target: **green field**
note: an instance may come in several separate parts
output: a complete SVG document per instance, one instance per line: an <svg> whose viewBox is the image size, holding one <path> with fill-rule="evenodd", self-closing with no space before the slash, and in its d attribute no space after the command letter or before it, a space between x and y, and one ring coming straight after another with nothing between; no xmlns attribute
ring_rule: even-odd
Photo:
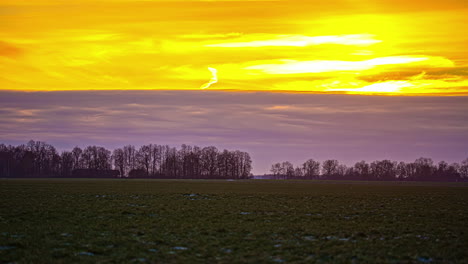
<svg viewBox="0 0 468 264"><path fill-rule="evenodd" d="M130 263L387 263L468 263L468 186L461 184L394 183L286 181L263 181L147 180L26 179L22 180L0 180L0 263L69 263L73 262Z"/></svg>

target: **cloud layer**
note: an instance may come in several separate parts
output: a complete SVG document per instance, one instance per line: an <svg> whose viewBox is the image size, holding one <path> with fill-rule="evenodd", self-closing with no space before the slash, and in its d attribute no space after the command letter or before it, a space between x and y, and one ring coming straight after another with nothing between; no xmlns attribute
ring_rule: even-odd
<svg viewBox="0 0 468 264"><path fill-rule="evenodd" d="M209 92L199 91L46 92L39 93L0 92L0 142L16 144L23 143L30 139L44 140L66 150L76 145L97 144L112 148L128 144L139 145L149 143L168 144L176 146L180 144L214 145L220 148L238 149L250 152L253 156L255 173L267 172L271 163L283 160L299 163L307 158L319 159L336 158L350 164L363 159L370 161L377 159L413 160L421 156L431 157L436 160L459 161L466 158L468 146L468 109L465 97L392 97L306 94Z"/></svg>
<svg viewBox="0 0 468 264"><path fill-rule="evenodd" d="M466 1L455 0L443 1L413 1L365 0L299 1L295 0L251 1L180 1L78 0L73 2L54 0L17 1L5 0L0 3L0 68L0 89L29 91L48 90L131 90L152 89L197 90L206 80L206 67L219 69L219 83L209 89L251 91L263 90L322 93L374 93L408 95L420 94L441 95L468 95L468 59L466 51L468 37L464 29L468 21ZM416 81L409 80L404 76L417 76L424 72L429 73ZM429 75L438 71L447 73L443 75Z"/></svg>

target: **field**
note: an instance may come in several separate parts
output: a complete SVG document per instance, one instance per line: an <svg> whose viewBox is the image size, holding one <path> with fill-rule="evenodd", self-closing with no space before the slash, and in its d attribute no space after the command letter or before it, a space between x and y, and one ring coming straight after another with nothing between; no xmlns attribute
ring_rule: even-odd
<svg viewBox="0 0 468 264"><path fill-rule="evenodd" d="M151 180L24 179L20 180L0 180L0 263L69 263L73 262L102 263L294 263L468 263L468 186L464 184L395 183L286 181L253 180L249 181Z"/></svg>

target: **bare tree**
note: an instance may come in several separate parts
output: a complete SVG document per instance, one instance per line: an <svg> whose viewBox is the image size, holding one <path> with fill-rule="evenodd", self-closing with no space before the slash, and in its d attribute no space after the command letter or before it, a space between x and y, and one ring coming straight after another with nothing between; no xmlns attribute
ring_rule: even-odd
<svg viewBox="0 0 468 264"><path fill-rule="evenodd" d="M275 178L279 178L281 174L282 175L283 174L282 171L281 163L276 163L272 165L270 171L273 175Z"/></svg>
<svg viewBox="0 0 468 264"><path fill-rule="evenodd" d="M127 145L123 147L125 163L126 168L125 169L126 173L130 172L132 170L137 168L136 155L136 151L134 146L132 145Z"/></svg>
<svg viewBox="0 0 468 264"><path fill-rule="evenodd" d="M151 145L144 145L140 147L140 149L136 152L135 156L136 158L136 167L139 169L143 169L146 173L146 175L150 175L151 164L152 165L153 164L152 147Z"/></svg>
<svg viewBox="0 0 468 264"><path fill-rule="evenodd" d="M294 175L294 171L295 173L294 167L292 163L288 161L286 161L281 164L282 170L284 174L283 173L284 178L292 178Z"/></svg>
<svg viewBox="0 0 468 264"><path fill-rule="evenodd" d="M364 161L360 161L360 162L355 163L354 167L354 171L358 179L365 180L370 180L370 168L369 164Z"/></svg>
<svg viewBox="0 0 468 264"><path fill-rule="evenodd" d="M75 147L74 147L72 151L73 161L73 169L80 169L84 168L83 164L81 162L82 149L77 146Z"/></svg>
<svg viewBox="0 0 468 264"><path fill-rule="evenodd" d="M397 169L397 163L389 160L383 160L381 161L376 161L372 162L370 167L374 178L378 180L391 180L395 177Z"/></svg>
<svg viewBox="0 0 468 264"><path fill-rule="evenodd" d="M432 176L436 169L433 165L433 160L429 158L426 158L422 157L417 159L414 163L416 167L415 180L422 180L425 178L432 178Z"/></svg>
<svg viewBox="0 0 468 264"><path fill-rule="evenodd" d="M114 168L118 170L121 178L122 177L128 176L126 172L126 161L123 149L119 148L118 148L113 151L112 158Z"/></svg>
<svg viewBox="0 0 468 264"><path fill-rule="evenodd" d="M325 160L322 165L322 174L324 177L329 178L335 177L338 173L338 168L339 162L336 160Z"/></svg>
<svg viewBox="0 0 468 264"><path fill-rule="evenodd" d="M106 170L111 169L111 152L108 150L102 147L94 146L89 146L84 149L84 150L81 156L82 157L82 161L86 169L102 170Z"/></svg>
<svg viewBox="0 0 468 264"><path fill-rule="evenodd" d="M63 151L61 155L61 176L64 177L70 177L72 174L73 169L74 161L73 153L68 151Z"/></svg>
<svg viewBox="0 0 468 264"><path fill-rule="evenodd" d="M211 178L215 177L218 173L218 155L219 151L216 147L210 146L211 147L206 147L202 149L201 154L202 163L201 161L202 171L202 175L207 176Z"/></svg>
<svg viewBox="0 0 468 264"><path fill-rule="evenodd" d="M316 161L312 159L310 159L303 163L303 165L304 177L310 179L318 179L320 175L320 162Z"/></svg>
<svg viewBox="0 0 468 264"><path fill-rule="evenodd" d="M466 158L466 159L462 161L460 166L459 171L461 178L466 180L467 178L468 180L468 158Z"/></svg>
<svg viewBox="0 0 468 264"><path fill-rule="evenodd" d="M295 178L299 178L299 179L304 177L304 175L302 167L296 167L294 170L294 176Z"/></svg>

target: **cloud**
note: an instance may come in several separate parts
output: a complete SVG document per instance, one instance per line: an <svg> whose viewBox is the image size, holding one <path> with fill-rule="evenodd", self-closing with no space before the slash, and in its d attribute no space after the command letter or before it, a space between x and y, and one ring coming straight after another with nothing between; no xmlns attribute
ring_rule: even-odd
<svg viewBox="0 0 468 264"><path fill-rule="evenodd" d="M208 69L211 73L212 74L212 78L206 83L201 86L200 89L205 89L209 88L212 84L214 84L218 82L217 70L214 68L208 67Z"/></svg>
<svg viewBox="0 0 468 264"><path fill-rule="evenodd" d="M220 34L222 33L214 34L188 34L179 36L180 38L185 39L193 39L197 40L204 39L221 39L230 38L239 37L243 35L244 34L236 32L232 32L230 33L226 33Z"/></svg>
<svg viewBox="0 0 468 264"><path fill-rule="evenodd" d="M97 144L112 148L128 144L140 145L150 143L177 145L184 143L203 146L214 145L220 148L239 149L252 153L256 173L265 173L273 161L288 160L298 163L310 157L319 159L336 158L351 164L361 159L372 160L386 158L401 160L413 160L421 156L429 156L437 160L458 161L465 157L468 146L468 110L465 97L391 97L274 93L253 93L186 91L97 91L93 92L57 92L35 93L0 92L0 143L23 143L31 139L48 141L62 149L68 149L76 145Z"/></svg>
<svg viewBox="0 0 468 264"><path fill-rule="evenodd" d="M223 85L213 85L211 89L255 91L262 90L301 92L342 92L334 89L349 89L380 86L385 81L407 81L407 73L412 76L425 71L425 85L431 78L443 80L441 89L431 86L431 93L452 94L456 88L460 94L467 91L460 79L468 74L461 69L467 67L466 50L467 37L463 30L467 24L466 1L450 0L442 2L426 1L422 7L419 2L409 3L402 1L352 1L342 0L320 1L190 1L189 5L179 1L78 0L73 2L56 0L39 0L29 3L22 1L5 0L0 3L2 25L0 51L0 89L28 91L49 90L115 90L172 89L177 90L198 89L206 80L205 65L215 65L222 75ZM366 76L376 76L375 85ZM448 76L434 77L443 74L444 67ZM410 60L429 58L418 62ZM316 82L320 77L324 82ZM452 68L460 69L457 73Z"/></svg>
<svg viewBox="0 0 468 264"><path fill-rule="evenodd" d="M23 53L23 50L20 48L9 43L2 41L0 41L0 56L8 57L13 58L17 57Z"/></svg>
<svg viewBox="0 0 468 264"><path fill-rule="evenodd" d="M354 45L363 46L375 44L382 41L375 39L373 35L367 34L342 35L322 36L285 35L273 35L253 34L240 37L236 42L228 42L213 44L208 44L204 46L211 47L234 48L250 48L282 46L300 47L304 47L312 45L334 44L343 45Z"/></svg>
<svg viewBox="0 0 468 264"><path fill-rule="evenodd" d="M372 69L381 66L401 65L418 66L422 65L442 67L450 67L455 66L453 62L447 59L438 57L410 56L392 56L388 57L381 57L367 60L355 61L322 60L305 61L285 60L279 60L275 63L254 65L245 67L246 70L251 70L258 71L269 74L293 74L316 73L328 72L351 71L363 71Z"/></svg>

